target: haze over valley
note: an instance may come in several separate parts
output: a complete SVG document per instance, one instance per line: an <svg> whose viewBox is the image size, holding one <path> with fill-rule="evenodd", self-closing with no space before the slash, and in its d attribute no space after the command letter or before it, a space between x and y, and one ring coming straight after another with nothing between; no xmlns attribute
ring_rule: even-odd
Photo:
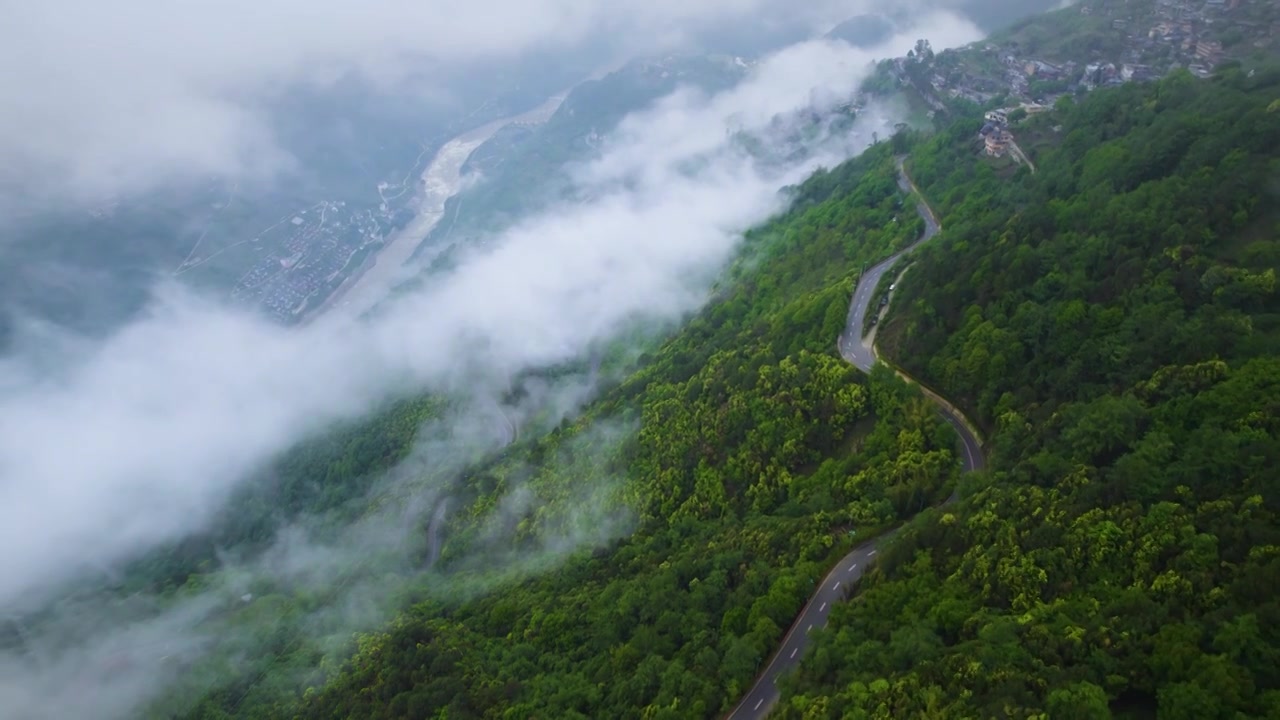
<svg viewBox="0 0 1280 720"><path fill-rule="evenodd" d="M980 31L954 14L928 11L871 49L822 40L798 42L757 57L688 55L687 37L670 39L685 55L607 70L620 59L584 47L579 56L544 56L535 71L497 82L505 96L464 86L437 86L383 56L353 56L358 77L334 65L335 81L311 77L271 116L297 128L274 138L223 103L217 132L192 128L199 142L119 155L106 132L134 133L102 124L76 159L61 146L30 144L17 151L37 182L9 186L8 202L50 209L23 215L5 251L28 262L9 266L38 296L10 295L10 352L0 366L5 553L0 560L0 598L12 625L0 696L24 717L130 717L151 701L179 709L222 680L203 657L257 667L239 634L272 619L266 604L282 593L315 592L319 602L289 624L335 652L351 630L373 628L392 613L450 537L442 524L463 501L447 502L456 472L521 434L552 427L637 357L632 343L696 310L746 230L785 206L780 189L858 152L899 120L891 106L866 106L849 127L830 125L876 58L892 54L925 32L940 46L974 40ZM247 544L227 527L257 485L271 482L283 453L423 391L439 397L449 410L427 414L414 452L365 485L377 502L363 510L360 491L318 516L279 514ZM498 225L466 224L478 242L451 243L449 267L362 316L412 270L403 264L441 220L467 156L512 122L526 131L577 124L590 134L539 139L565 192L526 199ZM556 535L490 569L499 575L612 539L632 525L627 513L587 505ZM742 22L744 9L727 2L684 18L672 8L627 9L581 22L621 22L632 13L695 33L712 21ZM200 581L168 589L140 580L159 559L191 545L214 544L198 566ZM90 233L97 267L87 270L53 244L46 253L27 238L54 232ZM747 153L735 138L750 134L768 146L780 142L807 123L803 151L781 161ZM303 314L307 290L287 274L296 264L337 294ZM501 501L500 515L518 516L540 500L517 485ZM276 282L298 287L263 307L242 301L254 288ZM123 308L97 316L76 310L80 290ZM469 176L477 190L529 170L498 167ZM474 62L473 49L446 44L434 62ZM563 79L576 68L591 68L593 95ZM140 122L174 123L158 96ZM327 108L339 99L364 105L357 117L341 106L331 126ZM497 553L491 542L458 545L461 553ZM327 198L303 210L290 204L307 196ZM236 239L275 212L274 225ZM177 125L150 129L177 142ZM180 230L182 241L166 248L164 233ZM601 496L617 489L602 476ZM73 681L81 692L57 692Z"/></svg>
<svg viewBox="0 0 1280 720"><path fill-rule="evenodd" d="M1275 603L1253 591L1275 578L1277 489L1264 470L1280 453L1272 402L1276 329L1275 147L1280 147L1280 15L1266 2L915 0L888 8L864 0L648 2L194 2L58 0L16 8L0 34L0 92L25 100L0 110L0 716L19 718L433 717L972 717L1176 717L1221 703L1202 717L1254 717L1280 696Z"/></svg>

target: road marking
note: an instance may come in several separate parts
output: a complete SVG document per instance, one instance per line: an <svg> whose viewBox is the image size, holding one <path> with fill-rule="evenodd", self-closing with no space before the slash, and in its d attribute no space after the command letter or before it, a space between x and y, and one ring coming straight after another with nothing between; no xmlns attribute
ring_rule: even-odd
<svg viewBox="0 0 1280 720"><path fill-rule="evenodd" d="M968 441L960 427L958 419L955 423L958 431L962 436L962 445L964 446L966 457L968 464L971 469L977 469L973 459L973 454L970 449Z"/></svg>
<svg viewBox="0 0 1280 720"><path fill-rule="evenodd" d="M794 649L793 648L792 654L791 652L790 658L794 659L797 653L799 648L798 647Z"/></svg>
<svg viewBox="0 0 1280 720"><path fill-rule="evenodd" d="M875 550L871 550L868 554L868 556L873 556L875 555L877 551Z"/></svg>
<svg viewBox="0 0 1280 720"><path fill-rule="evenodd" d="M838 589L840 585L840 581L836 581L833 587L833 590Z"/></svg>
<svg viewBox="0 0 1280 720"><path fill-rule="evenodd" d="M856 569L857 567L857 563L855 563L851 565L849 569L850 572Z"/></svg>
<svg viewBox="0 0 1280 720"><path fill-rule="evenodd" d="M820 612L826 611L825 610L827 603L823 602L819 609L819 613Z"/></svg>
<svg viewBox="0 0 1280 720"><path fill-rule="evenodd" d="M753 709L754 710L759 710L763 702L763 698L761 698L755 705Z"/></svg>
<svg viewBox="0 0 1280 720"><path fill-rule="evenodd" d="M812 630L813 625L811 624L809 624L806 630L806 633Z"/></svg>

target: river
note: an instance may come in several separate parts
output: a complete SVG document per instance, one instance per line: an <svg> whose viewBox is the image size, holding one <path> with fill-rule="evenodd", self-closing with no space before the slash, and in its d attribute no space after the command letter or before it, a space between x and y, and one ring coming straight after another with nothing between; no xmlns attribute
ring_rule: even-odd
<svg viewBox="0 0 1280 720"><path fill-rule="evenodd" d="M445 143L437 152L420 177L420 187L413 204L415 216L407 225L394 233L365 267L355 273L317 310L316 315L331 311L347 317L357 317L372 308L385 297L394 286L408 278L414 270L407 265L410 258L443 217L447 200L461 191L463 166L470 155L500 129L512 123L536 124L546 122L560 106L567 96L567 92L555 95L536 108L521 114L496 120L457 136Z"/></svg>

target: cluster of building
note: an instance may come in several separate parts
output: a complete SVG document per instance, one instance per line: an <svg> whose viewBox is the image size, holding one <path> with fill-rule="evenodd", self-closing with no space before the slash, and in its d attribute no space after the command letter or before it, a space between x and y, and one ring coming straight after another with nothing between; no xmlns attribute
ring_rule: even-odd
<svg viewBox="0 0 1280 720"><path fill-rule="evenodd" d="M943 110L948 99L960 99L987 106L1002 99L1012 106L988 113L981 134L985 153L998 157L1010 152L1017 158L1023 157L1009 129L1008 115L1019 108L1031 115L1051 107L1061 95L1159 78L1181 67L1203 78L1211 75L1215 67L1232 56L1236 49L1280 48L1280 4L1274 0L1083 0L1074 11L1093 17L1087 22L1102 30L1103 44L1089 43L1091 54L1081 57L1047 57L1011 41L991 41L964 49L923 54L913 53L893 61L892 70L899 83L914 86L933 111Z"/></svg>
<svg viewBox="0 0 1280 720"><path fill-rule="evenodd" d="M352 261L367 245L381 241L385 228L373 211L348 212L343 202L323 202L308 211L301 211L289 221L253 240L265 255L240 278L231 293L234 299L259 306L275 319L288 324L299 320L307 309L316 306L335 289L345 275L353 270Z"/></svg>
<svg viewBox="0 0 1280 720"><path fill-rule="evenodd" d="M912 80L923 93L935 95L933 99L960 98L984 105L1001 96L1023 102L1050 104L1059 94L1158 78L1179 67L1206 78L1218 64L1238 54L1268 47L1280 51L1280 4L1272 0L1155 0L1148 2L1105 0L1084 0L1075 11L1098 18L1113 32L1114 57L1071 57L1049 58L1033 54L1011 42L1004 46L991 42L963 51L945 51L929 58L927 71L908 78L912 64L920 64L920 58L898 58L896 69L903 81ZM980 63L962 55L975 52L984 57Z"/></svg>
<svg viewBox="0 0 1280 720"><path fill-rule="evenodd" d="M1004 108L988 111L984 117L984 124L980 130L979 135L983 141L984 152L990 157L1003 157L1012 149L1017 153L1017 147L1012 133L1009 128L1010 114L1020 111L1028 115L1038 114L1050 110L1048 106L1032 103L1025 103L1015 107Z"/></svg>
<svg viewBox="0 0 1280 720"><path fill-rule="evenodd" d="M1215 66L1228 57L1229 51L1249 50L1273 46L1280 33L1280 8L1269 0L1156 0L1151 13L1125 12L1125 5L1112 13L1111 28L1127 34L1127 40L1137 53L1157 57L1172 67L1183 66L1199 77L1209 77ZM1092 12L1091 8L1085 7L1081 12Z"/></svg>

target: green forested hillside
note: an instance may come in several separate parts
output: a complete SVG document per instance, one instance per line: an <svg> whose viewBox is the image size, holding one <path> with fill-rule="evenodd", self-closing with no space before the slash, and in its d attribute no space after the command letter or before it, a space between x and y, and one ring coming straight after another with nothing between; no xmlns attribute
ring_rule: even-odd
<svg viewBox="0 0 1280 720"><path fill-rule="evenodd" d="M563 529L559 515L605 488L610 508L633 512L634 532L594 555L573 555L558 568L467 601L432 600L415 607L386 632L365 638L348 668L302 706L304 717L435 717L676 718L716 716L736 701L828 565L853 542L944 497L955 477L954 436L926 404L887 373L866 379L833 354L857 268L909 241L917 227L891 222L902 206L886 146L828 173L821 173L796 190L795 209L749 236L749 251L731 272L718 299L647 360L644 369L603 398L582 420L529 449L467 479L485 508L484 489L508 486L532 459L563 458L566 452L604 454L593 473L576 473L561 459L545 463L530 486L547 505L513 521L515 546ZM615 425L630 429L617 444L583 444L596 428ZM464 558L469 534L459 520L450 558ZM456 559L458 582L484 570Z"/></svg>
<svg viewBox="0 0 1280 720"><path fill-rule="evenodd" d="M452 515L439 575L425 597L385 631L362 637L350 662L313 689L319 674L263 673L259 690L238 686L207 695L194 717L682 718L719 716L739 699L828 565L853 543L942 500L957 479L952 434L924 401L882 368L865 378L833 354L858 268L913 240L919 226L892 220L910 211L896 188L890 151L910 145L913 178L942 217L944 234L921 250L880 330L881 350L968 410L990 435L990 470L962 483L960 503L924 513L884 551L852 602L837 606L776 711L781 717L1134 717L1205 718L1274 717L1280 702L1280 539L1275 516L1280 499L1280 351L1275 275L1280 262L1278 74L1228 72L1211 82L1176 74L1156 85L1101 91L1038 118L1023 132L1042 139L1036 173L994 171L972 144L980 121L961 118L928 140L902 136L794 189L794 208L749 236L743 259L729 270L713 302L577 420L462 477L466 510ZM553 549L607 524L623 537L591 552ZM531 499L514 512L501 501L517 487Z"/></svg>
<svg viewBox="0 0 1280 720"><path fill-rule="evenodd" d="M913 150L912 173L947 228L905 276L879 339L881 350L969 410L991 433L991 472L964 486L960 504L918 518L862 583L859 598L832 613L831 626L785 691L780 718L1004 717L1095 718L1280 718L1280 373L1280 300L1275 293L1280 247L1280 73L1228 70L1209 82L1178 73L1156 84L1096 93L1036 120L1050 145L1037 156L1038 172L1000 179L972 147L979 120L961 121Z"/></svg>

